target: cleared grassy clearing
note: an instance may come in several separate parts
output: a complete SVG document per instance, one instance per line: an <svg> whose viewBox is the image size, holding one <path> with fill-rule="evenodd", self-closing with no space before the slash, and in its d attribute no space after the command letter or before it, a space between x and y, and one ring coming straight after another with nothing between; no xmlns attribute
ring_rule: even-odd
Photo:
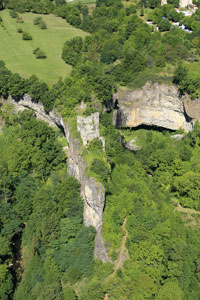
<svg viewBox="0 0 200 300"><path fill-rule="evenodd" d="M199 61L196 61L192 63L190 62L184 62L184 66L186 66L189 72L193 74L191 75L197 75L198 77L200 68L200 57L197 57L198 60L199 58Z"/></svg>
<svg viewBox="0 0 200 300"><path fill-rule="evenodd" d="M15 19L11 18L8 10L0 11L0 15L2 18L4 27L0 27L0 59L5 61L7 68L14 72L19 73L22 77L26 78L33 74L50 85L57 81L58 77L64 77L70 73L72 67L64 63L61 57L63 45L65 41L77 36L85 37L87 33L75 28L62 19L51 15L42 15L30 13L20 14L25 23L18 24ZM37 26L33 25L33 20L40 15L47 25L47 29L42 30ZM23 41L20 33L17 33L17 28L23 28L21 30L29 32L34 39L30 41ZM46 59L36 59L33 50L39 47L43 51L44 51L47 57Z"/></svg>

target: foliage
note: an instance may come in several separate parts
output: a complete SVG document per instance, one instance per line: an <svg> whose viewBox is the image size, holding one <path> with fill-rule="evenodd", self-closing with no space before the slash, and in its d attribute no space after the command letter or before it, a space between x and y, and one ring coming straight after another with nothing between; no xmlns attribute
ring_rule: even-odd
<svg viewBox="0 0 200 300"><path fill-rule="evenodd" d="M158 27L161 32L165 31L169 31L171 26L170 22L168 20L164 19L163 19L158 23Z"/></svg>
<svg viewBox="0 0 200 300"><path fill-rule="evenodd" d="M9 13L12 18L17 18L19 16L16 11L12 10L10 10Z"/></svg>
<svg viewBox="0 0 200 300"><path fill-rule="evenodd" d="M47 26L44 20L40 17L36 17L33 21L34 26L35 25L39 25L40 29L46 29L47 27Z"/></svg>
<svg viewBox="0 0 200 300"><path fill-rule="evenodd" d="M5 99L9 95L18 100L26 93L30 94L34 103L42 102L47 113L55 107L69 123L76 133L76 116L81 102L85 102L87 106L85 113L100 110L101 133L106 141L106 149L103 153L101 141L93 140L81 153L86 161L86 172L90 169L97 179L105 184L106 194L106 204L104 209L103 232L106 248L113 260L118 258L125 228L127 232L125 247L128 253L122 267L113 273L114 265L110 263L103 264L93 259L95 228L83 226L83 201L80 196L80 184L73 178L67 175L65 156L57 139L57 133L41 121L37 121L33 112L23 112L17 116L7 115L6 125L0 138L0 214L1 218L0 251L0 261L1 299L27 299L31 300L40 299L77 299L84 300L105 299L105 293L111 299L131 300L144 299L200 299L199 287L200 283L199 269L200 245L199 227L200 169L199 159L200 143L200 128L198 122L192 132L188 134L180 141L174 141L166 131L157 132L143 129L134 132L141 147L137 153L133 153L121 147L119 131L112 126L112 96L119 84L137 86L149 79L156 80L170 80L170 72L165 75L166 69L178 63L174 75L174 83L178 84L182 93L189 92L193 98L199 95L199 75L192 73L180 64L180 60L186 60L198 50L199 36L199 12L188 18L178 15L173 8L176 3L160 7L160 1L139 1L138 8L147 7L155 9L148 16L164 33L155 32L136 14L137 8L133 5L125 9L120 0L99 0L91 13L83 4L67 4L62 1L29 1L9 0L5 5L17 11L31 11L39 13L53 12L75 26L91 32L86 38L73 38L64 44L62 58L74 67L70 75L64 80L60 79L51 89L35 76L23 80L18 74L12 74L0 61L0 93ZM15 250L11 247L19 234L22 238L23 257L25 268L22 279L13 295L13 275L17 270L8 268L15 259ZM192 28L194 32L189 34L177 28L171 28L168 20L181 22L187 24L187 28ZM104 104L107 112L102 113ZM41 18L35 22L40 24ZM48 24L47 36L50 29Z"/></svg>
<svg viewBox="0 0 200 300"><path fill-rule="evenodd" d="M22 37L23 40L32 40L32 35L31 34L27 32L23 32Z"/></svg>
<svg viewBox="0 0 200 300"><path fill-rule="evenodd" d="M34 55L35 53L35 57L38 59L42 59L46 58L46 56L44 52L39 48L36 48L33 52Z"/></svg>
<svg viewBox="0 0 200 300"><path fill-rule="evenodd" d="M36 17L33 21L34 26L35 25L39 25L42 19L41 17Z"/></svg>
<svg viewBox="0 0 200 300"><path fill-rule="evenodd" d="M99 159L95 158L92 162L91 167L90 166L91 171L95 173L100 176L101 179L105 182L108 178L110 171L106 163L103 161Z"/></svg>
<svg viewBox="0 0 200 300"><path fill-rule="evenodd" d="M77 37L71 40L66 42L63 49L62 57L66 63L68 63L74 66L75 65L78 63L81 57L80 56L82 45L82 39L79 37Z"/></svg>

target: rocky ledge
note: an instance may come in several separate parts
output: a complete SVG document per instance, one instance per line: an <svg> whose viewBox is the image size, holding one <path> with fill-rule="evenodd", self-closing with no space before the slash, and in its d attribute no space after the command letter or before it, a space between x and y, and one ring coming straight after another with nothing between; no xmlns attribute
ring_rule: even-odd
<svg viewBox="0 0 200 300"><path fill-rule="evenodd" d="M187 132L193 129L193 116L189 117L189 116L185 110L184 101L187 97L181 97L177 87L173 85L161 84L156 83L152 84L148 82L141 89L131 90L125 90L119 89L117 93L113 96L114 102L116 108L114 112L114 116L113 121L116 126L121 127L137 127L141 125L155 126L165 128L171 130L177 130L181 128Z"/></svg>

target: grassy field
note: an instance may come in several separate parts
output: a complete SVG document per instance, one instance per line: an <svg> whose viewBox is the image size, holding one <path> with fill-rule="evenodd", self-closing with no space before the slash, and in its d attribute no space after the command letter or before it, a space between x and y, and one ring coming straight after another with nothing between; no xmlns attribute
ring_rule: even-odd
<svg viewBox="0 0 200 300"><path fill-rule="evenodd" d="M50 85L57 81L58 77L62 77L63 78L70 73L71 68L69 65L65 64L61 57L63 45L65 41L77 36L85 37L87 33L75 28L62 19L51 15L41 15L29 13L19 15L23 18L24 23L18 24L15 19L11 18L8 10L0 11L0 15L2 18L4 27L0 27L0 59L6 63L7 68L14 72L19 73L22 77L26 78L34 74L40 79L44 81ZM41 30L39 26L33 25L33 20L40 15L47 25L47 29ZM26 41L22 40L22 35L17 32L17 28L21 28L25 31L29 32L32 36L34 40ZM47 54L47 59L36 59L33 50L38 47Z"/></svg>
<svg viewBox="0 0 200 300"><path fill-rule="evenodd" d="M186 66L188 70L193 76L198 76L199 78L198 74L199 76L200 64L200 56L195 57L199 60L194 62L193 63L185 61L184 64L184 66Z"/></svg>

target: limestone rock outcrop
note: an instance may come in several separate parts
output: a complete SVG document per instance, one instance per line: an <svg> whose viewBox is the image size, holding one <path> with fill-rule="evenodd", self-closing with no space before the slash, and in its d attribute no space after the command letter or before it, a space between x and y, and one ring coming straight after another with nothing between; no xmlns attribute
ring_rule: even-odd
<svg viewBox="0 0 200 300"><path fill-rule="evenodd" d="M77 116L77 129L80 133L83 143L84 146L86 146L90 140L92 140L96 138L99 138L99 112L96 112L87 117L85 117Z"/></svg>
<svg viewBox="0 0 200 300"><path fill-rule="evenodd" d="M179 6L180 8L184 8L188 6L193 4L193 1L191 0L179 0Z"/></svg>
<svg viewBox="0 0 200 300"><path fill-rule="evenodd" d="M93 113L89 116L85 117L77 116L77 129L80 133L84 147L85 146L89 143L88 142L96 138L98 138L102 143L103 151L105 151L105 141L104 137L100 136L99 125L99 112L95 112L97 113Z"/></svg>
<svg viewBox="0 0 200 300"><path fill-rule="evenodd" d="M179 92L177 87L173 85L162 84L154 83L156 84L146 83L141 89L131 90L125 90L119 89L117 93L113 97L115 103L115 107L119 107L115 111L113 121L116 126L121 127L137 127L140 125L156 126L165 128L171 130L177 130L183 128L187 132L193 129L193 123L191 118L186 114L184 106L183 99L179 96Z"/></svg>
<svg viewBox="0 0 200 300"><path fill-rule="evenodd" d="M61 118L56 115L54 111L50 111L47 115L42 104L38 103L33 103L31 97L27 94L25 94L22 99L21 98L18 102L11 98L10 100L11 102L14 106L16 112L21 111L22 111L25 109L32 109L35 113L37 118L44 121L49 124L49 125L54 127L56 126L60 127L61 123Z"/></svg>
<svg viewBox="0 0 200 300"><path fill-rule="evenodd" d="M69 126L63 122L62 125L64 128L65 134L68 141L68 173L76 178L80 182L81 186L81 195L84 200L84 224L87 226L92 226L96 228L97 233L95 241L94 258L100 258L102 262L112 261L108 256L104 243L102 233L102 224L103 212L105 201L105 191L104 186L93 178L89 178L85 173L85 163L81 154L81 147L78 139L73 139L71 136Z"/></svg>
<svg viewBox="0 0 200 300"><path fill-rule="evenodd" d="M37 118L46 122L51 126L57 126L62 129L65 136L68 142L68 174L75 177L80 183L81 189L81 195L84 201L84 213L83 217L85 226L92 226L96 228L97 233L95 241L94 257L100 259L104 262L111 261L107 254L101 230L102 230L102 224L103 212L105 201L105 191L104 186L93 178L89 178L85 173L85 163L81 154L81 146L79 142L78 138L72 138L68 124L60 117L53 111L49 112L47 115L44 110L43 105L38 103L32 103L30 95L24 95L23 99L17 102L13 99L11 99L11 103L14 104L15 110L16 112L21 111L25 109L32 109L36 114ZM99 138L99 129L97 133L97 129L99 124L99 116L95 115L95 119L98 124L96 128L96 135L91 135ZM86 137L85 142L91 136L89 132L89 135L85 127L85 133L84 138Z"/></svg>
<svg viewBox="0 0 200 300"><path fill-rule="evenodd" d="M193 0L179 0L179 7L182 8L186 8L188 6L193 5ZM161 0L161 6L167 4L167 0Z"/></svg>
<svg viewBox="0 0 200 300"><path fill-rule="evenodd" d="M141 147L137 145L136 139L134 139L130 140L130 141L125 143L124 146L126 148L130 150L131 151L135 151L133 152L138 151L142 148Z"/></svg>
<svg viewBox="0 0 200 300"><path fill-rule="evenodd" d="M200 122L200 99L191 100L189 99L184 99L184 104L185 110L187 114L190 118L194 119L194 121L197 120Z"/></svg>

